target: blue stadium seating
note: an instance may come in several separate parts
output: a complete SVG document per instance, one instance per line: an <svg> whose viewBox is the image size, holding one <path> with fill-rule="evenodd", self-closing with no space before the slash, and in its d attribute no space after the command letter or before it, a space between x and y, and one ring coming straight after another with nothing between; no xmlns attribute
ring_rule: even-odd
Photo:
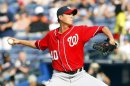
<svg viewBox="0 0 130 86"><path fill-rule="evenodd" d="M50 75L49 72L50 74L49 69L46 63L40 62L39 69L41 71L41 75L37 77L37 81L38 83L42 83L42 81L46 81L50 79ZM26 81L24 81L21 83L16 84L16 86L29 86L29 82L25 80Z"/></svg>

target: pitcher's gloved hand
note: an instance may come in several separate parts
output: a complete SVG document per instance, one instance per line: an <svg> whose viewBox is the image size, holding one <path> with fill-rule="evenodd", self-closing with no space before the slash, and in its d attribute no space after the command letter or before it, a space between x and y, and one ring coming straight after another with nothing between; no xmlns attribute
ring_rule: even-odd
<svg viewBox="0 0 130 86"><path fill-rule="evenodd" d="M109 43L109 39L106 39L108 40L104 40L103 42L97 42L93 44L93 49L97 50L103 54L104 55L106 55L112 52L113 51L115 51L113 50L117 48L117 43L114 44L116 45L113 45Z"/></svg>

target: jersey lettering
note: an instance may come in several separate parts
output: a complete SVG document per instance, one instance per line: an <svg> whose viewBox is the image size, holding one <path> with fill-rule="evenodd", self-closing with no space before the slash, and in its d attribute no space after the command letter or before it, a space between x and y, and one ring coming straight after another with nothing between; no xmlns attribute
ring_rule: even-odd
<svg viewBox="0 0 130 86"><path fill-rule="evenodd" d="M56 50L52 50L54 51L51 51L52 60L58 60L58 54Z"/></svg>
<svg viewBox="0 0 130 86"><path fill-rule="evenodd" d="M79 39L78 34L73 35L75 36L71 36L66 40L69 42L69 46L72 47L77 44Z"/></svg>

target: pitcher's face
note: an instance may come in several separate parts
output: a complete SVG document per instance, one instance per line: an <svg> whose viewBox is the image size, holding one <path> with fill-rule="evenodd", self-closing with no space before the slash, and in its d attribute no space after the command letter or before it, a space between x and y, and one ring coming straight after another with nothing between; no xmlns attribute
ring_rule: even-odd
<svg viewBox="0 0 130 86"><path fill-rule="evenodd" d="M72 25L73 23L73 16L74 18L73 14L64 14L59 17L61 21L62 22L68 25Z"/></svg>

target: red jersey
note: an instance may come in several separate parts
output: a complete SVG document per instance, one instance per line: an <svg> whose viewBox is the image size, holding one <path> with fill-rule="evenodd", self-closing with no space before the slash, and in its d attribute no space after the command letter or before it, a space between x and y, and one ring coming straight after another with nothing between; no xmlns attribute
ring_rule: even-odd
<svg viewBox="0 0 130 86"><path fill-rule="evenodd" d="M59 33L58 32L59 29L58 28L49 32L48 33L45 37L40 40L37 40L35 44L37 48L41 50L46 50L44 49L48 48L50 53L52 57L52 63L53 69L57 70L58 71L74 71L84 66L84 44L90 40L90 38L92 38L95 34L103 32L102 31L103 26L94 26L90 27L86 26L70 26L68 30L61 34Z"/></svg>

